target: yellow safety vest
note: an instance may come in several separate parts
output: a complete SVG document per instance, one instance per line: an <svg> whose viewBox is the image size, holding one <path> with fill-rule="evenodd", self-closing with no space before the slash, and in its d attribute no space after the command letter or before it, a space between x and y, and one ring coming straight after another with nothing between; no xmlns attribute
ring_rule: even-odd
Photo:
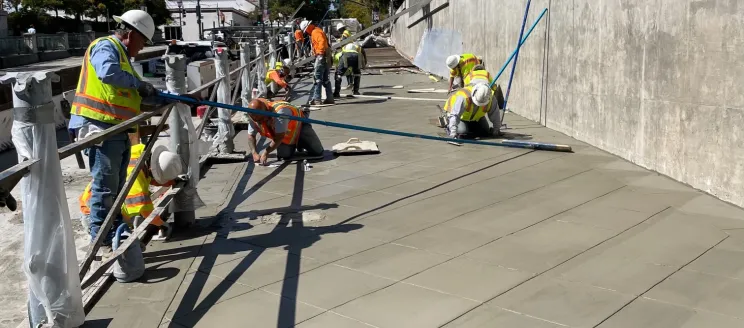
<svg viewBox="0 0 744 328"><path fill-rule="evenodd" d="M89 58L91 49L99 42L104 41L113 43L119 51L120 65L122 70L140 79L132 67L127 54L120 42L112 36L95 39L89 46L84 57L79 81L71 107L71 113L94 120L110 124L117 124L134 117L140 113L141 97L136 89L123 88L104 83L99 79Z"/></svg>
<svg viewBox="0 0 744 328"><path fill-rule="evenodd" d="M152 213L154 207L149 189L150 183L150 178L146 176L144 172L148 169L145 167L138 172L135 182L127 195L124 204L121 208L121 213L129 225L132 225L132 220L135 216L139 216L146 218ZM129 164L127 170L127 176L129 176L135 167L137 161L143 152L145 147L144 143L131 146L131 154ZM91 183L89 183L82 194L79 199L80 203L81 211L84 215L89 215L90 211L88 205L91 195ZM159 216L150 223L159 226L165 224Z"/></svg>
<svg viewBox="0 0 744 328"><path fill-rule="evenodd" d="M351 37L351 34L349 30L345 30L342 34L341 38L342 40L347 38Z"/></svg>
<svg viewBox="0 0 744 328"><path fill-rule="evenodd" d="M465 108L460 117L460 120L466 122L473 121L477 121L484 117L488 112L490 108L490 103L485 106L475 106L472 101L472 96L473 86L467 86L456 91L445 103L444 111L451 112L454 105L459 96L465 99Z"/></svg>
<svg viewBox="0 0 744 328"><path fill-rule="evenodd" d="M484 83L490 83L491 79L490 73L486 70L474 70L464 77L464 84L466 85L470 85L475 83L473 82Z"/></svg>
<svg viewBox="0 0 744 328"><path fill-rule="evenodd" d="M473 70L474 66L481 63L479 59L473 54L461 54L459 63L458 70L450 70L450 76L455 77L460 76L464 78L466 76Z"/></svg>

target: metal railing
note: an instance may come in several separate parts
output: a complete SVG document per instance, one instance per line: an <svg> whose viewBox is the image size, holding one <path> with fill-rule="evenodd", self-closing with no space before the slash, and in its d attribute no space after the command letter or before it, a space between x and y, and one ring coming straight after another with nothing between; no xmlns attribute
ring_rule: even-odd
<svg viewBox="0 0 744 328"><path fill-rule="evenodd" d="M0 38L0 56L29 54L32 53L32 48L27 44L26 38L21 36L22 37L14 37Z"/></svg>
<svg viewBox="0 0 744 328"><path fill-rule="evenodd" d="M83 49L87 48L90 43L94 40L89 33L69 33L68 36L68 49Z"/></svg>
<svg viewBox="0 0 744 328"><path fill-rule="evenodd" d="M277 58L280 48L258 42L255 44L241 43L241 66L228 73L226 53L215 59L215 65L221 66L215 79L187 93L193 95L211 88L210 99L215 99L218 94L222 93L222 101L234 104L241 98L243 102L250 101L253 85L258 81L263 81L267 58ZM81 280L81 288L86 288L84 309L90 311L99 292L105 289L94 283L104 279L111 279L105 273L110 272L115 259L126 251L137 238L130 238L121 245L109 259L100 263L94 270L90 270L92 262L109 230L112 229L113 222L135 180L135 176L143 166L144 159L148 158L156 140L163 129L166 119L162 119L150 136L146 148L113 204L104 222L79 266L79 273ZM172 104L145 112L92 136L78 140L57 150L60 160L76 154L113 136L122 134L157 115L173 118L176 113ZM31 169L40 163L40 158L29 158L6 170L0 172L0 194L8 194L26 176L39 173ZM165 197L157 204L155 209L135 230L133 235L141 237L145 236L145 227L156 217L166 212L171 202L179 197L187 186L187 182L182 181L171 187L163 187L157 194L165 192ZM70 47L87 47L89 40L89 34L69 34ZM27 81L15 81L15 75L11 73L1 79L6 83L22 84L32 88L47 88ZM214 108L210 108L205 114L201 124L194 132L199 139L208 123ZM60 49L55 44L60 40L53 37L41 37L40 42L48 49ZM181 65L182 72L177 74L168 65L167 72L171 78L182 78L181 85L185 85L185 65ZM188 131L177 131L173 130L185 130L184 126L170 124L171 138L176 138L176 134L188 135ZM182 55L167 55L166 61L174 60L186 62ZM47 106L51 101L51 94L47 94L49 99L37 99L39 106ZM14 108L33 108L28 104L17 103L14 97ZM251 55L256 47L261 56L251 60ZM16 40L17 47L25 43L22 37ZM224 124L223 113L221 113L217 124ZM205 163L204 157L215 154L212 150L198 162ZM177 92L173 87L169 83L168 91ZM200 172L186 168L185 172ZM51 79L47 79L44 83L51 85ZM21 117L13 116L15 120L25 119ZM25 140L32 145L34 140ZM54 73L43 73L53 77ZM38 121L46 121L39 117ZM234 77L237 83L232 83ZM234 135L226 137L232 139ZM228 97L224 99L225 92Z"/></svg>
<svg viewBox="0 0 744 328"><path fill-rule="evenodd" d="M47 51L60 51L69 50L68 41L65 34L40 34L36 36L37 38L37 43L38 51L44 52Z"/></svg>

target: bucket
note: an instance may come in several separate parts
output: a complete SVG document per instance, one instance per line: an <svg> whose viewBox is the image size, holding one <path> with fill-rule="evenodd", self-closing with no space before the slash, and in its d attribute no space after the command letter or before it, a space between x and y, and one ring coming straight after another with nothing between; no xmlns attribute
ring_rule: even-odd
<svg viewBox="0 0 744 328"><path fill-rule="evenodd" d="M145 269L145 265L141 247L139 240L135 240L129 248L114 262L113 275L118 282L125 283L131 282L136 280L143 276ZM126 223L122 223L117 229L113 241L113 250L116 251L122 241L128 238L138 238L131 234Z"/></svg>

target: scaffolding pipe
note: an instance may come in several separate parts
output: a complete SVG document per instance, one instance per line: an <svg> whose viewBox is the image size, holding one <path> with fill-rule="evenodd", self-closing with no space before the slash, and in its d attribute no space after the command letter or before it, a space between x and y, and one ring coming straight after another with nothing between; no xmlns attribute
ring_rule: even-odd
<svg viewBox="0 0 744 328"><path fill-rule="evenodd" d="M503 65L492 81L489 87L493 87L493 86L500 76L501 76L508 65L515 56L519 49L525 42L532 32L536 26L544 16L549 9L545 8L522 39L521 40L517 48L512 53L505 63Z"/></svg>
<svg viewBox="0 0 744 328"><path fill-rule="evenodd" d="M191 98L182 96L164 93L160 93L161 97L188 103L200 104L228 109L247 113L287 119L301 122L354 130L385 134L407 137L450 142L454 139L448 138L390 130L333 122L279 114L268 111L264 111L222 103L218 103L207 101L197 101ZM463 139L455 139L459 143L473 144L493 146L541 150L568 152L572 151L570 145L562 145L534 142L506 140L500 141L487 141Z"/></svg>
<svg viewBox="0 0 744 328"><path fill-rule="evenodd" d="M505 114L507 109L507 105L510 94L511 89L514 76L516 69L522 42L523 35L527 18L528 17L531 0L527 0L527 3L518 39L518 44L515 52L514 59L512 66L512 68L507 86L507 90L505 95L504 102L503 110Z"/></svg>

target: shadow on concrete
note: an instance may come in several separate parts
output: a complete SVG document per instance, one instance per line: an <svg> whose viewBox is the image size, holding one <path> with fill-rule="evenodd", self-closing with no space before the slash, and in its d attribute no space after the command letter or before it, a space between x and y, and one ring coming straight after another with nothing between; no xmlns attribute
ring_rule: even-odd
<svg viewBox="0 0 744 328"><path fill-rule="evenodd" d="M315 227L306 227L303 220L287 220L281 219L269 233L248 237L231 239L245 244L246 250L250 251L199 303L198 300L203 291L208 275L194 275L193 279L186 289L183 299L173 316L173 319L187 317L184 323L191 326L199 322L204 316L218 301L268 248L284 247L292 256L287 256L283 280L277 327L291 327L295 325L299 279L290 279L301 274L301 258L302 250L321 240L323 234L348 232L363 227L358 224L352 224L332 230ZM248 166L225 210L218 215L222 217L230 216L230 221L215 238L215 242L228 239L229 231L249 229L253 227L250 222L237 226L231 224L235 219L235 215L243 215L256 220L261 214L280 213L295 213L311 209L325 209L339 206L335 204L322 204L314 206L302 206L304 183L304 166L301 162L296 164L296 175L291 203L286 207L239 213L234 213L234 209L243 201L286 168L290 163L285 162L244 193L238 192L246 187L254 165ZM205 253L198 270L204 273L209 273L215 265L218 255L236 253L233 251ZM188 255L192 251L180 249L168 251L168 253L177 252L176 257ZM174 254L156 254L161 260ZM181 327L172 320L169 327ZM206 245L193 247L204 248Z"/></svg>
<svg viewBox="0 0 744 328"><path fill-rule="evenodd" d="M532 135L528 134L522 134L518 133L508 132L501 131L501 132L499 136L500 139L515 140L531 140L533 139Z"/></svg>
<svg viewBox="0 0 744 328"><path fill-rule="evenodd" d="M525 153L506 159L497 162L487 166L461 175L423 190L398 199L353 216L334 225L328 228L336 229L340 226L342 226L356 219L385 208L405 200L422 194L438 188L473 174L496 166L503 163L528 155L536 150L532 150Z"/></svg>
<svg viewBox="0 0 744 328"><path fill-rule="evenodd" d="M366 91L362 94L364 95L379 96L384 96L395 95L395 93L389 92L374 92Z"/></svg>
<svg viewBox="0 0 744 328"><path fill-rule="evenodd" d="M84 323L80 328L105 328L110 326L113 320L112 318L106 318L108 319L104 319L86 320Z"/></svg>
<svg viewBox="0 0 744 328"><path fill-rule="evenodd" d="M376 104L383 103L387 101L387 99L366 99L362 100L358 98L348 97L347 98L343 98L339 99L338 100L336 104L339 105L353 105L372 104Z"/></svg>

